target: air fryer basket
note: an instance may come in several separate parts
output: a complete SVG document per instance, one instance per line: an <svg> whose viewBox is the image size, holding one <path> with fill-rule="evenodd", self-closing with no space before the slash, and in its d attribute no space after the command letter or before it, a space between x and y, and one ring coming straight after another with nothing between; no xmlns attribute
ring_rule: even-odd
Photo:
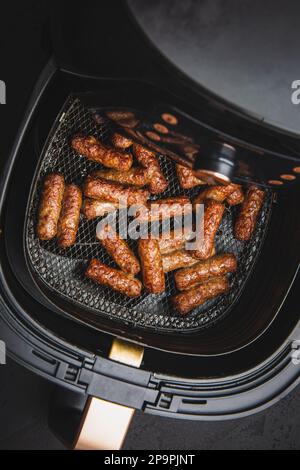
<svg viewBox="0 0 300 470"><path fill-rule="evenodd" d="M233 224L238 208L227 208L221 226L216 238L216 253L234 253L238 259L238 271L230 276L231 288L229 293L209 302L195 310L187 317L181 317L172 312L170 297L176 293L172 272L166 275L166 292L159 296L150 295L145 293L137 299L129 299L109 289L95 284L83 276L89 260L96 258L108 265L114 266L113 262L95 238L96 226L99 220L87 221L82 215L76 244L65 251L57 247L56 239L46 242L40 242L35 231L40 194L44 177L47 173L58 172L64 175L66 182L73 182L80 185L89 173L100 166L76 154L70 147L70 138L77 132L95 136L105 143L109 143L112 132L116 129L115 125L105 117L104 109L97 110L98 122L94 118L94 110L87 108L76 98L71 97L58 117L42 153L32 189L27 212L27 223L25 227L25 244L27 257L31 271L38 282L50 292L54 292L70 302L90 310L100 322L103 314L115 320L124 322L128 325L150 328L165 331L188 331L211 326L228 314L242 290L259 254L270 219L272 200L272 192L268 191L255 232L251 240L247 244L237 241L233 236ZM169 187L159 198L185 194L191 198L204 188L200 187L190 190L182 190L178 184L175 168L175 163L165 156L160 154L160 161L163 171L169 182ZM145 129L152 122L159 122L160 116L143 117ZM131 246L135 250L135 242L131 240Z"/></svg>

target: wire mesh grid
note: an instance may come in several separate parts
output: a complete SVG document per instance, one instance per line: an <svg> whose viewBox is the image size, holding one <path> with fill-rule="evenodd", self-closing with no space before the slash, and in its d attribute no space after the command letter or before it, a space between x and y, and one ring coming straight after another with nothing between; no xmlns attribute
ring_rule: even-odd
<svg viewBox="0 0 300 470"><path fill-rule="evenodd" d="M135 326L176 331L186 331L197 329L211 325L228 313L239 295L243 287L259 253L268 224L271 210L271 192L267 194L256 230L251 240L247 244L237 241L233 236L233 224L238 208L227 208L219 231L216 237L216 253L234 253L238 259L238 271L230 276L231 288L229 293L211 301L196 309L187 317L180 317L171 310L170 297L176 293L173 273L166 274L166 292L161 295L151 295L144 292L138 299L131 299L86 279L84 275L88 263L93 257L110 266L117 267L96 239L96 227L99 220L87 221L82 214L75 245L65 250L59 248L55 239L42 243L35 233L40 195L45 174L56 172L63 174L67 183L73 182L81 185L87 175L100 166L73 152L70 146L70 137L79 132L88 135L93 135L105 143L109 143L114 127L110 120L104 119L96 122L90 109L85 108L77 98L70 98L56 121L43 151L37 171L29 203L27 223L25 230L26 249L30 266L34 274L48 289L81 307L89 308L100 320L103 315ZM158 197L186 195L192 198L202 189L182 190L177 179L174 163L160 154L161 167L169 183L168 189ZM131 248L136 252L136 241L130 241Z"/></svg>

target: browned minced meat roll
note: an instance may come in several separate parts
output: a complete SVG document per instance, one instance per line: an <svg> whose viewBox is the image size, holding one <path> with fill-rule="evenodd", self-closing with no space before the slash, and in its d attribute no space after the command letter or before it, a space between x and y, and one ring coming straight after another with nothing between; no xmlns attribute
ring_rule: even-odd
<svg viewBox="0 0 300 470"><path fill-rule="evenodd" d="M57 232L57 226L61 210L65 185L63 176L58 174L50 174L45 177L42 193L39 210L37 230L37 234L40 240L50 240L56 236Z"/></svg>
<svg viewBox="0 0 300 470"><path fill-rule="evenodd" d="M226 202L227 202L229 206L235 206L243 203L245 196L244 198L244 193L241 186L239 185L235 185L236 187L230 195L226 198Z"/></svg>
<svg viewBox="0 0 300 470"><path fill-rule="evenodd" d="M65 188L62 205L62 208L58 224L57 236L57 240L58 244L61 248L67 248L71 246L75 243L80 219L80 214L82 203L82 193L79 187L74 184L67 184Z"/></svg>
<svg viewBox="0 0 300 470"><path fill-rule="evenodd" d="M226 293L230 288L228 279L225 277L220 277L218 278L213 278L202 284L190 290L182 292L172 298L172 303L174 308L178 313L182 315L186 315L194 309L202 305L207 301L214 298Z"/></svg>
<svg viewBox="0 0 300 470"><path fill-rule="evenodd" d="M173 271L181 268L193 266L194 264L199 263L199 259L195 258L189 251L183 249L171 252L162 256L163 264L163 269L165 273Z"/></svg>
<svg viewBox="0 0 300 470"><path fill-rule="evenodd" d="M90 263L87 270L85 274L88 278L96 282L101 285L110 287L110 288L127 296L132 298L140 296L142 289L142 285L140 281L125 273L121 271L107 266L96 259L93 259Z"/></svg>
<svg viewBox="0 0 300 470"><path fill-rule="evenodd" d="M98 170L94 171L91 175L92 177L96 177L111 181L117 182L121 184L126 184L139 187L143 187L147 185L149 181L147 170L142 168L132 168L128 171L106 170Z"/></svg>
<svg viewBox="0 0 300 470"><path fill-rule="evenodd" d="M243 200L243 192L241 186L234 183L229 183L231 184L223 185L211 186L211 187L201 192L193 201L194 205L198 204L202 204L205 200L209 199L213 200L217 202L222 202L227 201L231 205L235 205L240 204Z"/></svg>
<svg viewBox="0 0 300 470"><path fill-rule="evenodd" d="M222 204L213 200L207 200L205 206L204 212L203 231L203 236L199 236L199 240L196 241L197 246L195 250L193 251L193 255L198 258L204 260L210 257L215 244L215 237L221 223L225 208L224 204Z"/></svg>
<svg viewBox="0 0 300 470"><path fill-rule="evenodd" d="M192 212L192 208L191 203L189 198L185 196L177 196L169 198L157 200L147 204L140 209L137 214L137 219L140 223L151 222L168 219L169 218L178 217L184 214L188 214Z"/></svg>
<svg viewBox="0 0 300 470"><path fill-rule="evenodd" d="M131 168L133 160L132 155L114 149L110 149L100 142L93 136L74 136L71 143L73 149L81 155L85 157L90 160L94 161L107 167L112 168L123 171L127 171Z"/></svg>
<svg viewBox="0 0 300 470"><path fill-rule="evenodd" d="M187 240L191 240L193 233L192 228L186 228L185 230L181 229L176 229L169 232L165 234L163 232L158 238L160 250L161 254L167 254L174 251L183 249Z"/></svg>
<svg viewBox="0 0 300 470"><path fill-rule="evenodd" d="M237 267L237 262L236 257L232 254L222 254L213 257L207 260L199 262L190 267L177 271L174 276L176 286L178 290L187 290L193 288L197 285L211 278L223 276L224 275L236 271Z"/></svg>
<svg viewBox="0 0 300 470"><path fill-rule="evenodd" d="M97 231L97 237L101 244L106 250L120 268L125 272L134 276L140 271L140 265L138 260L131 249L129 247L126 241L120 238L118 234L115 231L109 224L106 224Z"/></svg>
<svg viewBox="0 0 300 470"><path fill-rule="evenodd" d="M165 191L168 186L168 182L165 177L160 167L159 161L157 155L152 151L146 148L139 144L135 143L133 146L133 150L136 157L141 166L142 166L148 170L149 180L149 189L152 194L159 194Z"/></svg>
<svg viewBox="0 0 300 470"><path fill-rule="evenodd" d="M143 280L143 283L147 291L153 294L162 294L165 290L165 278L164 274L161 254L159 248L159 244L157 240L151 239L140 239L138 242L138 251L141 263Z"/></svg>
<svg viewBox="0 0 300 470"><path fill-rule="evenodd" d="M125 128L132 128L136 127L139 123L139 119L137 119L134 113L130 111L122 110L117 110L115 111L107 111L106 115L111 119L116 122L121 126Z"/></svg>
<svg viewBox="0 0 300 470"><path fill-rule="evenodd" d="M114 133L112 137L112 142L113 146L119 149L125 150L132 146L133 142L132 139L129 138L118 133Z"/></svg>
<svg viewBox="0 0 300 470"><path fill-rule="evenodd" d="M84 192L85 196L93 199L97 199L106 201L114 203L121 205L129 205L127 206L136 205L145 205L149 197L149 192L146 190L123 186L117 183L107 181L100 178L96 178L88 177L84 184Z"/></svg>
<svg viewBox="0 0 300 470"><path fill-rule="evenodd" d="M91 220L95 218L104 216L117 210L119 206L116 204L110 202L93 199L86 198L83 203L82 210L83 213L85 217L89 220Z"/></svg>
<svg viewBox="0 0 300 470"><path fill-rule="evenodd" d="M179 183L180 187L184 189L191 189L197 186L201 185L205 185L206 183L197 177L196 178L195 172L191 169L179 164L176 164L176 170Z"/></svg>
<svg viewBox="0 0 300 470"><path fill-rule="evenodd" d="M251 237L255 229L258 216L261 210L265 196L265 191L261 189L254 185L251 185L247 191L246 196L239 215L237 220L235 224L234 231L235 238L242 241L248 241Z"/></svg>
<svg viewBox="0 0 300 470"><path fill-rule="evenodd" d="M107 117L115 121L119 121L125 119L131 119L135 118L135 114L131 111L123 110L108 110L106 113Z"/></svg>

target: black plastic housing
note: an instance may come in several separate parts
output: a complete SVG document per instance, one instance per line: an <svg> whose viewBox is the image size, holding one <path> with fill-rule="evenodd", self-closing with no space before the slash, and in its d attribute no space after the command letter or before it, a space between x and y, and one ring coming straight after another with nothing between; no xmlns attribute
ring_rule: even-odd
<svg viewBox="0 0 300 470"><path fill-rule="evenodd" d="M298 207L300 187L298 182L288 183L276 193L271 224L262 253L238 303L224 325L195 335L161 335L127 328L104 319L101 329L92 325L92 319L86 312L85 323L76 320L76 312L58 299L45 295L32 280L25 261L23 234L25 211L36 163L51 126L70 93L79 94L94 105L133 106L144 108L155 100L177 107L203 126L209 134L249 153L247 173L242 176L264 181L292 171L293 166L299 166L299 138L268 127L242 110L235 109L191 83L166 64L133 29L128 30L121 14L116 19L115 27L121 38L126 38L126 47L114 50L109 36L110 20L102 23L106 44L100 43L94 23L98 20L92 13L92 2L87 1L85 15L89 14L89 35L78 35L78 16L83 15L83 10L73 9L64 2L56 2L54 43L57 63L50 62L43 72L33 94L0 183L0 336L7 344L8 352L15 360L56 384L75 393L74 401L62 400L60 409L77 416L73 423L77 424L87 395L92 395L159 415L193 419L224 419L241 416L260 410L275 402L299 383L300 368L292 363L292 354L297 352L300 333L298 304L300 280L298 275L300 222ZM141 370L115 363L106 358L114 336L147 346ZM65 429L65 441L69 440L73 430ZM53 427L59 426L54 414Z"/></svg>

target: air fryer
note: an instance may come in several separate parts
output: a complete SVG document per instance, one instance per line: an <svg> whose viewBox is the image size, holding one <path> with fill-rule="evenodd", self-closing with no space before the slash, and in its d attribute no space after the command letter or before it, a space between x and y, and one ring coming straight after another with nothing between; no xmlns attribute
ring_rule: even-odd
<svg viewBox="0 0 300 470"><path fill-rule="evenodd" d="M6 342L9 354L18 362L58 385L49 418L51 427L68 446L75 448L119 448L135 410L176 418L216 420L244 416L267 407L296 386L299 380L297 362L299 315L296 308L299 259L298 250L300 219L298 210L300 165L298 136L258 121L202 89L176 70L148 41L140 30L125 3L120 2L117 15L115 7L107 6L99 35L98 5L87 1L84 7L69 6L64 2L53 7L53 56L46 65L35 87L1 181L1 318L1 335ZM54 242L40 243L34 232L42 177L49 171L62 171L67 181L79 182L94 167L92 163L75 161L68 141L75 131L93 133L106 143L115 127L105 116L106 109L131 109L139 118L141 128L135 131L138 138L153 131L153 124L167 125L164 116L173 116L176 131L192 137L200 151L188 157L167 144L159 143L161 164L170 184L166 195L177 195L179 190L174 171L174 159L193 168L204 178L240 182L245 185L254 182L266 189L266 197L255 233L250 242L243 245L230 236L236 210L227 211L217 238L217 249L235 253L239 260L239 271L233 276L231 292L184 319L174 316L166 297L143 296L138 300L127 300L93 285L82 278L83 266L95 255L109 262L93 241L94 225L82 221L77 244L62 256ZM174 286L171 275L167 280L167 295L173 294ZM147 146L156 147L155 141L145 137ZM121 41L111 36L112 26Z"/></svg>

